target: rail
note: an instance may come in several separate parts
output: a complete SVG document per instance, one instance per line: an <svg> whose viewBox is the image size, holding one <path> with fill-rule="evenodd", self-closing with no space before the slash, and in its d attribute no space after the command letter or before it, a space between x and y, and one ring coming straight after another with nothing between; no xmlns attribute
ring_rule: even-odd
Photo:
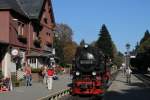
<svg viewBox="0 0 150 100"><path fill-rule="evenodd" d="M57 100L66 95L70 94L70 88L66 88L68 89L64 89L54 93L41 98L37 99L38 100Z"/></svg>
<svg viewBox="0 0 150 100"><path fill-rule="evenodd" d="M150 85L150 76L149 76L142 74L134 74L139 80L143 81L144 85L147 87L149 87Z"/></svg>

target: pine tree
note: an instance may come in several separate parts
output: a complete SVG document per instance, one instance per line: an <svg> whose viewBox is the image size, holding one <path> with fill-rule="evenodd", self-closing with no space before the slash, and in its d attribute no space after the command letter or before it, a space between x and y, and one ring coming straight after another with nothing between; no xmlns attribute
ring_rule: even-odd
<svg viewBox="0 0 150 100"><path fill-rule="evenodd" d="M146 50L146 49L150 48L150 34L148 30L146 30L146 31L143 38L141 39L140 44L138 48L138 52L145 52Z"/></svg>
<svg viewBox="0 0 150 100"><path fill-rule="evenodd" d="M150 34L148 30L146 30L146 31L143 38L142 39L141 38L140 45L149 38L150 38Z"/></svg>
<svg viewBox="0 0 150 100"><path fill-rule="evenodd" d="M100 32L99 37L96 43L96 46L100 49L101 49L103 53L111 58L113 58L113 43L111 37L107 28L105 25L106 24L103 24L101 29Z"/></svg>

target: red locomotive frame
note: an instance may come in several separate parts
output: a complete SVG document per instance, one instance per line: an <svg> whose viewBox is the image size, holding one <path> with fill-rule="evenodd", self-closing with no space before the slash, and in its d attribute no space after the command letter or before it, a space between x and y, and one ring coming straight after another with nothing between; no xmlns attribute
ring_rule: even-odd
<svg viewBox="0 0 150 100"><path fill-rule="evenodd" d="M72 81L73 85L71 89L72 96L73 95L102 95L102 97L105 92L107 85L109 79L110 81L110 73L111 72L107 71L105 72L104 73L100 75L96 75L95 77L97 78L93 79L92 80L93 76L91 75L86 75L84 78L80 79L73 79Z"/></svg>

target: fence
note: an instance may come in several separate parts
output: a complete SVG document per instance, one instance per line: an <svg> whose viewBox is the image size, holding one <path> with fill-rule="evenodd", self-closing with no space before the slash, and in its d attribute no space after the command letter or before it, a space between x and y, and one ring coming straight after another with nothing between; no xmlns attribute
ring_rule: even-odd
<svg viewBox="0 0 150 100"><path fill-rule="evenodd" d="M55 93L48 95L37 100L58 100L62 97L66 95L70 94L70 88L66 88L68 89L64 89Z"/></svg>

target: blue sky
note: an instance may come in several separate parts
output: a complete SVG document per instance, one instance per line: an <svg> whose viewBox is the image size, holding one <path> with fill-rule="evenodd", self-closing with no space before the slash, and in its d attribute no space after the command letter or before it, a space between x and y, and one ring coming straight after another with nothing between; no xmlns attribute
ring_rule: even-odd
<svg viewBox="0 0 150 100"><path fill-rule="evenodd" d="M104 23L107 27L113 40L116 45L118 50L122 52L125 52L126 48L125 47L126 42L131 44L131 50L136 44L136 42L140 40L143 36L145 31L148 29L150 30L150 0L52 0L55 19L57 24L58 23L64 23L69 25L72 29L74 33L73 39L78 43L83 39L88 43L89 43L98 39L99 30Z"/></svg>

